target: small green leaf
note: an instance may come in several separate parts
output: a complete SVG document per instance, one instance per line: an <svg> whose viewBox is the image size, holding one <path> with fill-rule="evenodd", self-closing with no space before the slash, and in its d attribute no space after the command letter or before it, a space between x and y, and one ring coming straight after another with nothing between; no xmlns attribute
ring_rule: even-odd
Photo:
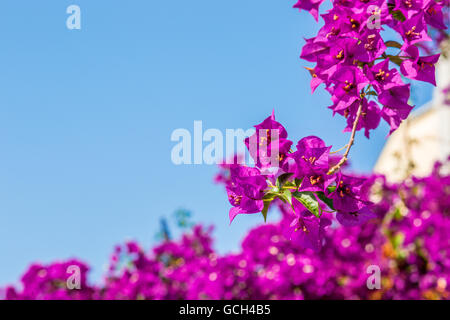
<svg viewBox="0 0 450 320"><path fill-rule="evenodd" d="M389 56L390 61L399 66L401 66L401 65L403 61L400 57L393 56Z"/></svg>
<svg viewBox="0 0 450 320"><path fill-rule="evenodd" d="M268 211L271 201L264 201L264 206L262 212L261 212L264 218L264 221L265 223L267 219L267 215Z"/></svg>
<svg viewBox="0 0 450 320"><path fill-rule="evenodd" d="M263 198L263 200L272 200L278 196L278 192L271 191L267 191L269 192L266 192Z"/></svg>
<svg viewBox="0 0 450 320"><path fill-rule="evenodd" d="M319 205L318 201L315 196L314 193L308 191L306 192L294 192L292 195L303 205L312 213L317 217L319 218L320 217L319 210Z"/></svg>
<svg viewBox="0 0 450 320"><path fill-rule="evenodd" d="M402 45L396 41L390 40L392 41L386 41L385 44L388 48L389 47L401 49L402 47Z"/></svg>
<svg viewBox="0 0 450 320"><path fill-rule="evenodd" d="M286 199L290 205L292 205L292 194L290 190L286 189L285 191L284 189L283 196Z"/></svg>
<svg viewBox="0 0 450 320"><path fill-rule="evenodd" d="M392 9L391 13L394 19L395 19L402 22L406 20L406 18L400 10L393 11Z"/></svg>
<svg viewBox="0 0 450 320"><path fill-rule="evenodd" d="M395 249L399 248L403 243L405 238L405 236L402 232L398 232L392 239L392 244L394 248Z"/></svg>
<svg viewBox="0 0 450 320"><path fill-rule="evenodd" d="M403 214L402 216L401 211L399 207L395 208L395 210L393 214L393 218L396 220L402 220L403 218Z"/></svg>
<svg viewBox="0 0 450 320"><path fill-rule="evenodd" d="M333 200L325 196L326 195L322 192L318 192L316 193L319 199L327 205L330 209L335 210L333 203Z"/></svg>
<svg viewBox="0 0 450 320"><path fill-rule="evenodd" d="M294 173L286 173L282 174L278 177L276 182L276 186L281 189L281 188L288 180L293 174Z"/></svg>

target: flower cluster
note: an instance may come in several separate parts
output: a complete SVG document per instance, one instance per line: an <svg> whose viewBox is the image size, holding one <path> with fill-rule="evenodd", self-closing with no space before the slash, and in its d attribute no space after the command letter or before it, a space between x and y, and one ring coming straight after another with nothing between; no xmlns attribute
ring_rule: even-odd
<svg viewBox="0 0 450 320"><path fill-rule="evenodd" d="M336 218L343 226L358 226L374 217L367 191L367 179L344 175L340 170L347 160L348 153L354 142L355 132L363 129L368 139L372 130L377 128L382 117L390 126L392 134L407 117L413 108L409 103L411 85L404 82L403 77L435 84L435 64L439 61L440 54L426 55L421 52L430 52L430 47L423 44L429 42L438 47L447 36L444 16L446 0L403 1L379 0L371 1L341 0L333 2L332 8L322 16L325 23L314 38L307 39L300 57L317 65L308 69L312 76L311 86L312 92L322 83L331 95L333 115L337 113L347 118L347 126L344 131L351 131L351 137L343 156L335 165L330 155L331 147L318 137L311 136L299 140L294 151L286 130L275 118L273 114L255 127L256 133L244 141L256 167L234 164L227 167L230 174L229 179L224 179L231 207L229 214L230 222L239 214L262 213L265 220L271 203L282 201L290 206L292 221L284 228L290 238L307 247L319 251L322 245L326 227L330 225L329 212L336 212ZM319 7L324 0L300 0L293 7L308 11L318 20ZM386 28L393 30L401 42L384 39ZM439 30L437 37L433 30Z"/></svg>
<svg viewBox="0 0 450 320"><path fill-rule="evenodd" d="M0 298L11 299L450 299L450 291L450 175L443 175L438 164L433 173L425 178L413 178L399 184L388 184L383 176L367 176L375 205L372 209L377 218L362 225L344 228L329 227L324 230L323 248L319 253L290 240L285 228L291 224L292 213L290 205L277 200L277 205L282 213L280 221L259 226L250 231L243 241L241 250L237 253L220 255L215 252L212 246L211 230L197 225L179 241L167 240L147 253L138 243L132 242L116 247L111 258L110 267L101 285L93 286L86 282L87 266L75 260L47 265L33 264L21 279L22 288L9 287L0 291ZM82 271L81 290L70 290L62 284L67 280L66 268L71 264L79 265ZM369 265L380 267L381 289L371 290L367 285ZM224 170L220 173L225 179L228 170ZM335 217L329 215L329 220L333 222Z"/></svg>
<svg viewBox="0 0 450 320"><path fill-rule="evenodd" d="M217 180L225 183L229 201L232 206L229 213L230 223L239 214L245 214L262 213L265 219L271 204L279 200L290 206L292 222L285 227L289 237L309 248L320 250L325 228L330 225L329 213L335 210L337 219L343 226L353 226L361 224L376 216L370 209L371 203L368 198L368 185L366 179L347 175L340 172L335 173L331 169L335 164L335 158L330 156L331 146L326 146L325 142L316 136L309 136L302 139L296 144L295 152L291 149L293 142L289 140L286 129L277 121L273 113L255 128L256 132L244 141L255 163L255 167L250 167L237 163L223 166L229 171L229 179L222 177Z"/></svg>
<svg viewBox="0 0 450 320"><path fill-rule="evenodd" d="M87 274L90 268L85 264L77 260L73 259L68 261L56 262L47 266L38 263L32 264L24 275L22 276L21 281L23 288L19 294L13 287L6 288L4 294L6 299L14 300L18 299L23 300L88 300L98 298L96 289L87 283ZM79 272L79 289L75 290L68 290L67 283L71 274L71 268L75 266Z"/></svg>
<svg viewBox="0 0 450 320"><path fill-rule="evenodd" d="M370 131L378 127L381 117L389 124L392 132L397 129L401 122L407 118L412 108L408 103L411 86L402 80L402 75L409 79L428 82L435 85L435 65L439 58L439 54L433 54L441 42L448 38L443 11L448 10L448 0L377 0L373 1L353 0L334 0L331 10L322 15L324 24L315 37L307 39L301 53L301 58L316 65L312 68L307 68L312 76L311 87L313 92L322 82L331 96L332 104L329 108L347 119L346 131L351 131L356 121L357 130L365 129L365 135L369 138ZM318 20L318 9L323 0L299 0L293 7L308 11ZM397 41L385 39L393 35L398 37ZM388 28L394 32L387 32Z"/></svg>

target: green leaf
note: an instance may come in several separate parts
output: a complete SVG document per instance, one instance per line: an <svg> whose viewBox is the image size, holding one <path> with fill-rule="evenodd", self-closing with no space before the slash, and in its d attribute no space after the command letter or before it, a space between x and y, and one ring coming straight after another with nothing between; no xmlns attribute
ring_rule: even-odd
<svg viewBox="0 0 450 320"><path fill-rule="evenodd" d="M266 222L267 218L267 215L268 211L271 201L264 201L264 206L262 211L261 212L264 218L264 222Z"/></svg>
<svg viewBox="0 0 450 320"><path fill-rule="evenodd" d="M402 220L403 218L403 214L402 216L401 211L399 207L395 208L395 210L393 214L393 218L396 220Z"/></svg>
<svg viewBox="0 0 450 320"><path fill-rule="evenodd" d="M286 173L282 174L277 178L276 185L280 190L282 187L288 180L293 174L294 173Z"/></svg>
<svg viewBox="0 0 450 320"><path fill-rule="evenodd" d="M401 65L403 61L400 57L393 56L389 56L390 61L399 66L401 66Z"/></svg>
<svg viewBox="0 0 450 320"><path fill-rule="evenodd" d="M394 236L392 240L392 244L394 248L395 249L399 248L403 243L405 238L405 236L401 231Z"/></svg>
<svg viewBox="0 0 450 320"><path fill-rule="evenodd" d="M263 198L264 201L271 201L278 196L278 192L274 192L270 191L266 193Z"/></svg>
<svg viewBox="0 0 450 320"><path fill-rule="evenodd" d="M389 47L401 49L402 47L402 45L396 41L390 40L392 41L386 41L385 44L388 48Z"/></svg>
<svg viewBox="0 0 450 320"><path fill-rule="evenodd" d="M326 204L330 209L335 210L333 203L333 200L325 196L326 195L322 192L318 192L316 193L318 197L318 198Z"/></svg>
<svg viewBox="0 0 450 320"><path fill-rule="evenodd" d="M292 194L290 190L286 189L283 192L283 196L287 201L291 206L292 204Z"/></svg>
<svg viewBox="0 0 450 320"><path fill-rule="evenodd" d="M397 11L391 11L391 13L394 19L395 19L402 22L406 20L406 18L400 10L395 10Z"/></svg>
<svg viewBox="0 0 450 320"><path fill-rule="evenodd" d="M319 210L319 205L318 201L315 196L314 193L308 191L306 192L294 192L292 195L313 214L317 217L319 218L320 217Z"/></svg>

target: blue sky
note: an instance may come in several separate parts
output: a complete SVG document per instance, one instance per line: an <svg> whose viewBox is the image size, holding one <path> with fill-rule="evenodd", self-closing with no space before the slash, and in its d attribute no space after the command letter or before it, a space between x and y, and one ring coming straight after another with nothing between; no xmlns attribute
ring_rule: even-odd
<svg viewBox="0 0 450 320"><path fill-rule="evenodd" d="M0 104L0 285L14 283L32 261L49 262L76 256L93 266L92 279L98 279L114 245L128 239L138 239L147 249L153 244L161 216L170 216L178 207L192 210L194 221L215 225L216 247L221 253L237 249L245 231L261 222L260 215L238 217L232 225L228 225L229 205L223 188L212 183L216 168L208 165L175 166L171 161L170 152L175 143L170 141L171 132L179 127L192 130L194 120L202 120L205 129L249 128L264 119L275 109L277 119L284 124L293 140L309 135L318 135L337 149L346 144L349 135L341 133L345 125L343 119L333 118L327 107L330 103L328 94L320 89L312 96L309 87L309 75L302 67L307 64L298 58L304 37L312 37L318 28L311 16L290 8L295 1L233 0L222 2L203 0L184 2L136 0L131 2L115 1L36 1L11 0L0 3L0 37L1 41ZM388 130L384 124L369 141L359 134L351 156L354 169L363 172L370 171L385 141ZM67 30L66 25L66 9L71 3L81 7L81 30ZM430 86L417 88L415 104L420 105L430 97Z"/></svg>

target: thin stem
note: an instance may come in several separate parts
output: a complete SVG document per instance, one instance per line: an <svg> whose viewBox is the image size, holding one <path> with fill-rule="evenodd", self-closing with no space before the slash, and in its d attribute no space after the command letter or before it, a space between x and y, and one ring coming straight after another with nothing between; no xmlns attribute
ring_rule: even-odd
<svg viewBox="0 0 450 320"><path fill-rule="evenodd" d="M347 149L348 144L345 145L341 148L335 151L330 152L330 154L334 154L339 152L345 149L346 147Z"/></svg>
<svg viewBox="0 0 450 320"><path fill-rule="evenodd" d="M357 126L362 113L363 101L362 99L361 102L358 108L355 120L353 124L353 126L349 142L348 142L346 151L340 161L328 171L328 175L335 174L333 173L337 172L348 159L348 155L352 146L354 143L356 131Z"/></svg>

